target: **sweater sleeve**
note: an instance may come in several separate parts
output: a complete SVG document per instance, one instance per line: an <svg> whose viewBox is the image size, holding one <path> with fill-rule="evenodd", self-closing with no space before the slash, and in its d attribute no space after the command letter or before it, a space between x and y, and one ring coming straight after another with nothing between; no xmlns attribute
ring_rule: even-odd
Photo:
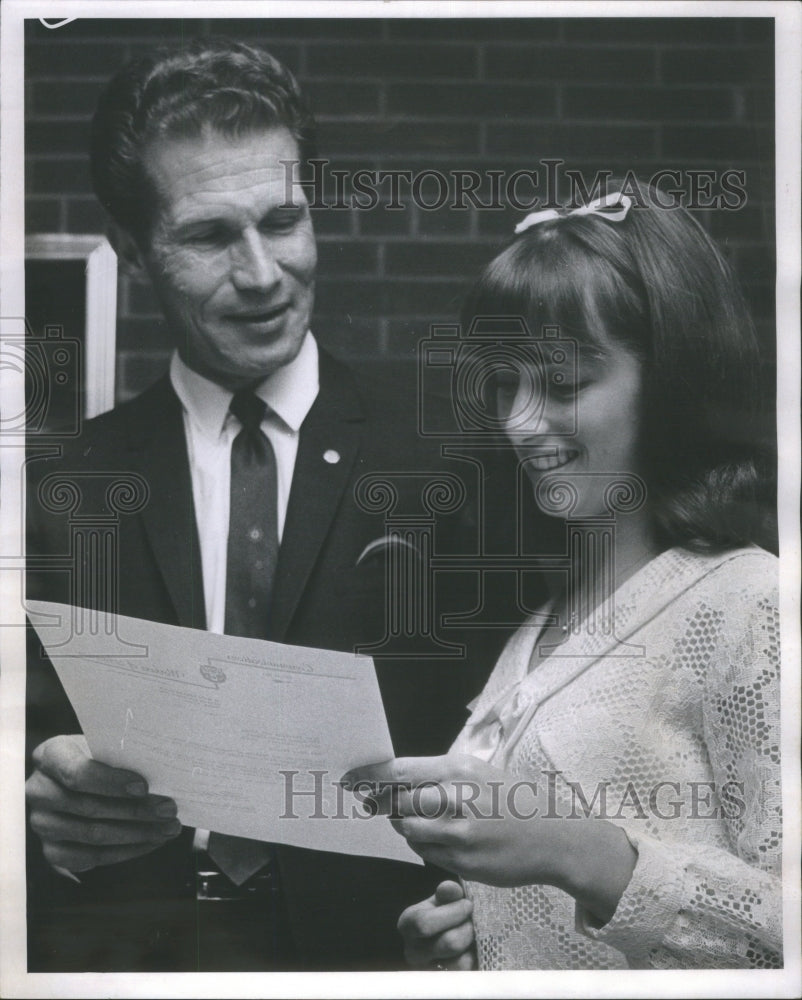
<svg viewBox="0 0 802 1000"><path fill-rule="evenodd" d="M685 840L666 841L625 828L638 856L634 872L611 920L599 929L579 906L576 913L577 931L621 950L633 968L776 968L782 966L781 822L779 704L779 629L775 580L762 579L760 587L749 573L740 578L740 587L703 595L716 604L719 627L704 679L703 735L715 779L715 794L699 808L706 815L714 808L721 810L731 849L693 841L693 820L687 824Z"/></svg>

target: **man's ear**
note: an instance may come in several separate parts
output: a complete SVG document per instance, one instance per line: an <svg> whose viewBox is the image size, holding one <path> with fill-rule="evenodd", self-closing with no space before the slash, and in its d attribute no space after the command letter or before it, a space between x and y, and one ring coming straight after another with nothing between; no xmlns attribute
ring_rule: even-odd
<svg viewBox="0 0 802 1000"><path fill-rule="evenodd" d="M141 279L147 276L142 249L130 233L115 223L109 223L107 230L108 239L116 252L121 269L127 275Z"/></svg>

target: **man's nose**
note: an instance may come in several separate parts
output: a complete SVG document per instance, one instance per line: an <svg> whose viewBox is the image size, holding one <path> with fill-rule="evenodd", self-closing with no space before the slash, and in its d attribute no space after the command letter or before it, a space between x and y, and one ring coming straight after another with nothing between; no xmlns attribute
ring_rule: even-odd
<svg viewBox="0 0 802 1000"><path fill-rule="evenodd" d="M256 230L248 230L242 236L233 253L232 280L237 288L244 291L264 291L269 289L281 279L281 269L272 248L270 240Z"/></svg>

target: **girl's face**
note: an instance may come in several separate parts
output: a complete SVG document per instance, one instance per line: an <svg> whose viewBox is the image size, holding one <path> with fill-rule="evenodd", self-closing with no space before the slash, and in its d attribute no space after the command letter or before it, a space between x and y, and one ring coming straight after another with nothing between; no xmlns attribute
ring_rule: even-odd
<svg viewBox="0 0 802 1000"><path fill-rule="evenodd" d="M576 373L564 378L556 383L550 370L549 351L543 351L545 371L501 378L499 389L499 403L504 419L504 428L534 487L547 473L569 481L576 491L579 500L570 512L571 517L609 514L604 501L605 488L621 473L639 473L638 438L642 381L642 365L638 358L623 346L606 337L591 344L578 344Z"/></svg>

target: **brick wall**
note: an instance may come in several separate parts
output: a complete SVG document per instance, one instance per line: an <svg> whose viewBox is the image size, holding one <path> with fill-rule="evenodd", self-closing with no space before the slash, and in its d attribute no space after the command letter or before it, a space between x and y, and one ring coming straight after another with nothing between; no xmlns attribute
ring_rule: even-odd
<svg viewBox="0 0 802 1000"><path fill-rule="evenodd" d="M320 124L319 154L329 160L327 196L332 196L331 170L438 170L452 179L459 170L500 171L506 179L516 170L540 169L539 189L521 184L521 196L547 195L543 160L560 159L590 182L598 169L649 177L658 169L679 169L686 194L691 170L745 171L746 204L737 211L703 210L698 215L721 242L740 273L758 323L770 368L774 348L773 139L773 19L518 19L307 20L80 20L53 31L32 20L26 24L26 221L28 232L101 232L104 221L90 191L86 155L88 124L100 86L123 61L153 44L213 33L259 42L290 66L311 98ZM399 208L389 209L390 183L381 184L382 201L372 210L315 210L320 256L315 331L335 353L350 359L413 361L417 343L434 321L454 321L467 281L504 241L521 212L421 207L400 182ZM141 389L164 368L166 335L148 289L123 279L119 295L119 388L121 399ZM420 187L418 202L435 205L439 191L431 185ZM489 179L476 192L484 205L492 200Z"/></svg>

